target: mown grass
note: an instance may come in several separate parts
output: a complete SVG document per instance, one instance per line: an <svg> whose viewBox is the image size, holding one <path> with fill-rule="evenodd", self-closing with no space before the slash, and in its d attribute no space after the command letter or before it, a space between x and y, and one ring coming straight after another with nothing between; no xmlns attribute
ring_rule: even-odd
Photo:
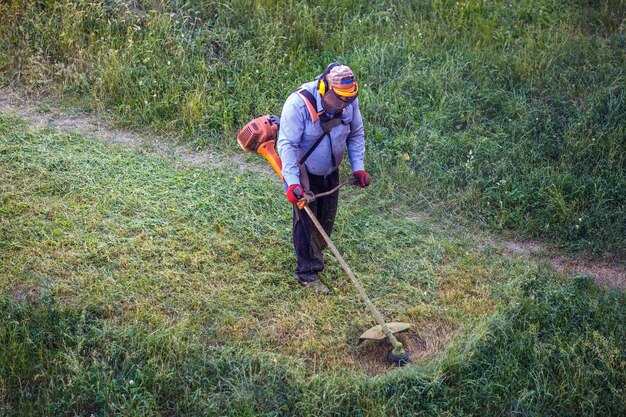
<svg viewBox="0 0 626 417"><path fill-rule="evenodd" d="M623 293L602 291L586 278L560 280L548 267L501 257L496 248L477 249L475 237L390 214L393 202L371 201L365 192L345 191L335 234L336 243L386 317L411 322L415 330L404 340L418 359L432 327L458 334L456 341L442 357L372 378L365 373L384 369L381 350L356 347L356 337L373 323L337 264L331 260L323 278L335 288L334 297L317 297L301 290L293 281L288 206L281 197L281 186L275 179L246 171L175 167L170 160L77 136L30 129L16 119L0 116L0 315L0 408L5 415L335 415L358 416L406 415L620 415L625 411L626 299Z"/></svg>
<svg viewBox="0 0 626 417"><path fill-rule="evenodd" d="M145 320L167 320L185 312L204 324L212 340L235 340L248 346L276 349L307 358L312 367L357 366L354 341L372 322L338 264L330 261L322 279L336 288L337 296L329 299L306 296L293 279L294 257L291 245L290 207L283 197L279 179L260 175L255 171L189 168L176 170L167 159L126 151L75 136L24 130L24 126L10 127L12 120L3 119L3 216L8 222L3 227L4 273L6 278L0 288L26 298L32 289L44 297L54 288L54 296L80 306L94 306L118 317L147 308L154 314ZM490 300L490 285L506 281L506 266L493 266L486 262L467 239L456 239L428 224L406 221L399 215L382 218L377 214L388 210L390 203L368 203L367 193L346 192L350 208L340 213L334 235L346 258L351 260L386 315L408 320L426 317L432 320L463 322L490 312L493 303L480 304L474 309L458 302L473 290L479 300ZM442 290L439 284L461 277L463 281ZM425 309L420 302L432 305Z"/></svg>
<svg viewBox="0 0 626 417"><path fill-rule="evenodd" d="M4 81L37 92L81 99L89 109L113 111L122 122L140 129L146 126L180 133L200 147L210 144L235 149L234 134L251 116L279 112L287 93L322 71L329 62L342 59L354 68L361 83L361 107L365 117L368 143L367 167L385 190L387 197L498 228L518 230L523 236L544 238L572 248L623 253L626 220L624 163L626 128L624 37L624 1L545 0L528 2L463 1L443 0L391 3L386 1L302 2L233 1L218 3L192 0L187 2L58 0L46 2L4 2L0 7L0 74Z"/></svg>

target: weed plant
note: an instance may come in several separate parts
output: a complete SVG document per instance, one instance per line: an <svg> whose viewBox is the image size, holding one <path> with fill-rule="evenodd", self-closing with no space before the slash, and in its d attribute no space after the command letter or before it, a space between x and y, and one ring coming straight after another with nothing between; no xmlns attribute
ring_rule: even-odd
<svg viewBox="0 0 626 417"><path fill-rule="evenodd" d="M222 3L195 0L163 2L156 0L123 1L56 0L43 2L11 0L0 3L0 75L4 83L28 88L34 92L81 99L89 110L110 111L127 125L178 132L201 147L211 144L234 150L236 130L257 114L279 113L285 97L300 84L321 73L327 64L338 59L352 66L361 85L360 103L366 124L368 168L384 189L386 197L498 228L519 230L524 236L545 238L573 248L623 253L626 220L624 163L626 130L624 0L593 2L580 0L488 1L425 0L412 2L364 1L230 1Z"/></svg>

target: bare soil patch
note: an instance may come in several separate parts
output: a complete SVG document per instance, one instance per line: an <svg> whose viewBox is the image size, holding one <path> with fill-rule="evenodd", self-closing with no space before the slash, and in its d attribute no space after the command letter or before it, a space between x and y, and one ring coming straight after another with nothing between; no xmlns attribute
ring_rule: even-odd
<svg viewBox="0 0 626 417"><path fill-rule="evenodd" d="M439 324L425 322L427 323L412 323L411 328L408 332L396 334L397 339L402 342L410 357L411 363L416 364L421 364L428 360L437 356L447 347L454 333L454 329ZM384 374L396 366L387 363L386 359L391 346L386 340L378 341L367 340L358 346L355 354L354 361L358 367L368 375L372 376Z"/></svg>
<svg viewBox="0 0 626 417"><path fill-rule="evenodd" d="M567 274L581 273L592 277L599 286L606 288L618 288L626 291L626 262L615 259L614 255L608 254L593 257L589 255L584 255L564 254L555 248L548 245L536 242L522 242L510 240L504 242L506 253L510 255L521 256L527 259L537 261L546 261L550 263L555 270Z"/></svg>

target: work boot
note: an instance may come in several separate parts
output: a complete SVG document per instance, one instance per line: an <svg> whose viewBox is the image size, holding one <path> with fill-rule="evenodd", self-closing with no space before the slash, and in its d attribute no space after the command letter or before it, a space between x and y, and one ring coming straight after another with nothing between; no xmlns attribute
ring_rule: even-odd
<svg viewBox="0 0 626 417"><path fill-rule="evenodd" d="M324 284L318 279L311 281L302 281L298 280L299 284L308 289L314 293L320 295L331 295L331 290Z"/></svg>

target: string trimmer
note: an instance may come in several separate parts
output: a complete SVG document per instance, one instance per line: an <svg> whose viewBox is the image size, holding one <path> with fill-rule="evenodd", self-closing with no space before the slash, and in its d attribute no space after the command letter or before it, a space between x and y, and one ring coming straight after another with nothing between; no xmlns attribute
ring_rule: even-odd
<svg viewBox="0 0 626 417"><path fill-rule="evenodd" d="M359 294L374 317L378 325L364 332L359 339L359 343L364 340L380 340L387 338L392 347L387 356L387 362L401 366L409 363L409 356L402 343L398 341L394 334L410 329L410 324L397 322L391 323L386 323L353 273L329 237L308 205L315 200L329 195L337 191L345 185L352 184L354 180L346 180L332 190L315 195L307 190L304 195L300 196L300 200L297 204L298 208L306 212L336 258L356 288ZM261 116L251 121L242 128L237 137L238 143L245 152L257 152L266 158L282 180L282 164L274 148L274 143L279 126L279 120L277 116Z"/></svg>

